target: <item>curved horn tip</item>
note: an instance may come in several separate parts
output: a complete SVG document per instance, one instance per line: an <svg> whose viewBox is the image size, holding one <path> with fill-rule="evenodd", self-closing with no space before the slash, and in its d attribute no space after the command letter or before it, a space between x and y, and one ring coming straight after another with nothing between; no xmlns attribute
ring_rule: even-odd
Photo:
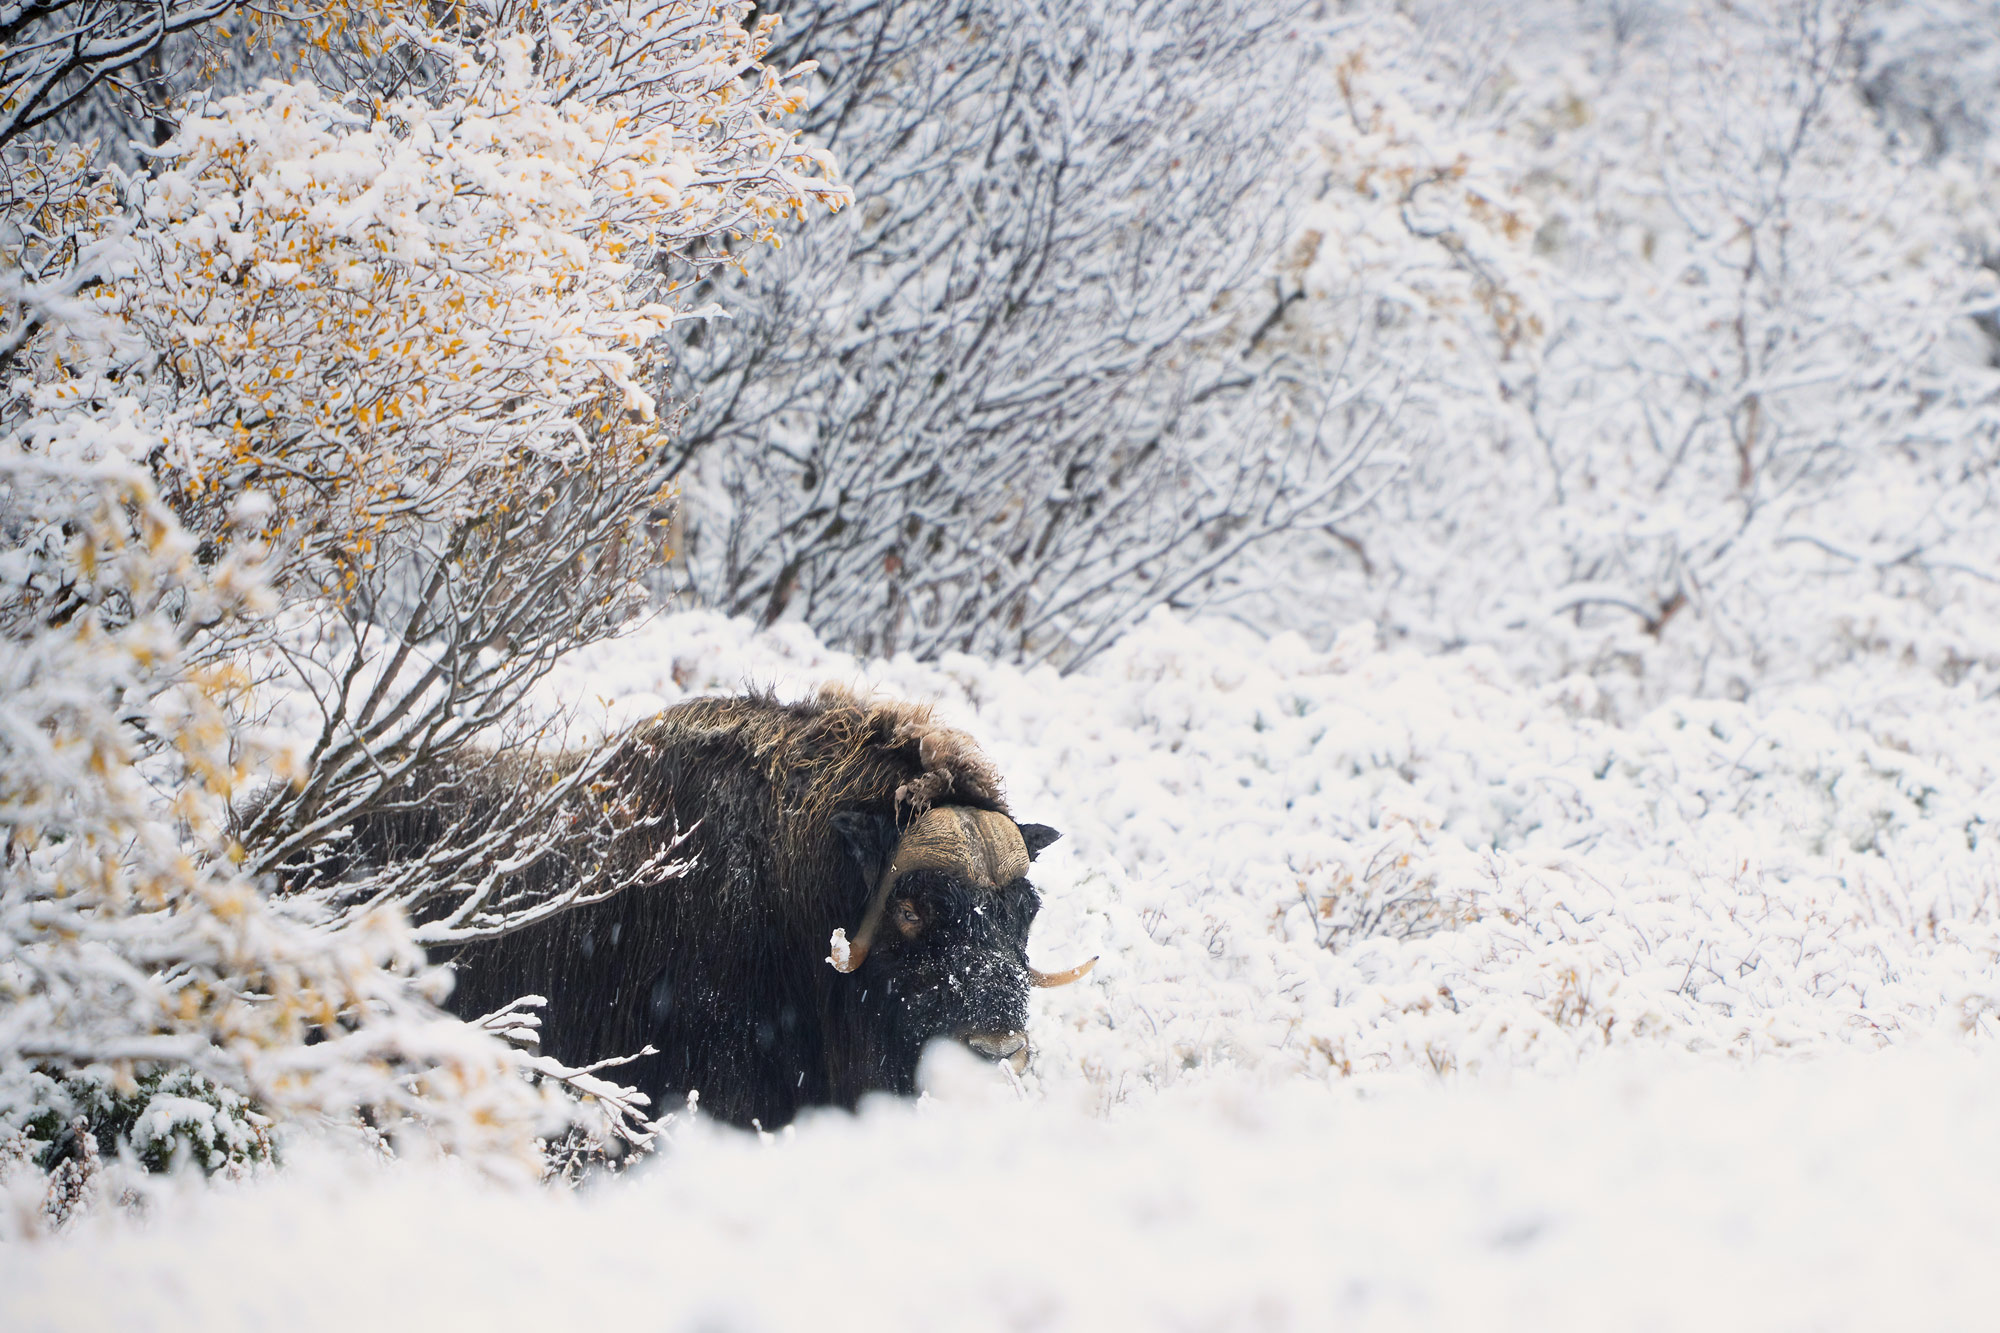
<svg viewBox="0 0 2000 1333"><path fill-rule="evenodd" d="M1052 973L1045 973L1031 967L1027 969L1032 985L1038 988L1051 988L1071 984L1091 972L1099 960L1099 956L1094 956L1084 963L1062 972Z"/></svg>

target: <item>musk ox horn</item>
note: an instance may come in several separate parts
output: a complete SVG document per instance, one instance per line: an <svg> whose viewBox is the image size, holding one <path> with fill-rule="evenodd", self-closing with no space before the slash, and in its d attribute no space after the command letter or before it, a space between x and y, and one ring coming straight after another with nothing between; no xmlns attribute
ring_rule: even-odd
<svg viewBox="0 0 2000 1333"><path fill-rule="evenodd" d="M989 892L1026 874L1030 859L1021 831L1012 819L996 812L963 806L941 806L925 812L902 834L851 943L842 931L837 931L832 955L828 960L837 970L848 974L861 966L870 949L896 882L910 872L927 869L946 870Z"/></svg>
<svg viewBox="0 0 2000 1333"><path fill-rule="evenodd" d="M1064 971L1052 973L1046 973L1031 967L1027 969L1032 985L1039 988L1049 988L1067 985L1080 979L1091 971L1099 960L1094 956L1082 964Z"/></svg>

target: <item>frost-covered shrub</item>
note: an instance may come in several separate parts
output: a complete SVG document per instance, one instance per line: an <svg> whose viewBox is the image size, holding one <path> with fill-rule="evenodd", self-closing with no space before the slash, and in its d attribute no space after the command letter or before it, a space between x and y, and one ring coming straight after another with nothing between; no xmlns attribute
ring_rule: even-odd
<svg viewBox="0 0 2000 1333"><path fill-rule="evenodd" d="M104 327L40 339L35 411L55 420L115 381L152 438L143 456L179 519L209 545L255 540L281 614L220 625L194 647L209 660L253 669L269 698L291 694L304 710L300 782L268 790L240 832L253 874L311 862L330 831L384 800L399 781L497 727L553 655L616 631L643 608L641 577L664 561L675 495L659 460L679 416L648 389L666 332L716 313L684 296L725 235L774 240L779 220L846 199L825 158L779 122L803 101L801 86L760 65L770 25L745 25L743 4L676 3L516 6L443 17L396 42L394 90L370 96L279 81L194 107L117 199L74 222L62 245L28 243L49 269L94 281L86 306ZM527 839L525 829L493 829L467 840Z"/></svg>
<svg viewBox="0 0 2000 1333"><path fill-rule="evenodd" d="M45 1226L60 1228L106 1200L135 1205L144 1199L144 1176L182 1169L237 1178L275 1158L270 1122L238 1093L185 1067L161 1069L123 1081L107 1066L91 1066L59 1076L38 1070L0 1082L0 1196L16 1203L15 1228L22 1225L21 1204Z"/></svg>
<svg viewBox="0 0 2000 1333"><path fill-rule="evenodd" d="M338 925L270 898L239 869L240 853L227 834L228 801L261 771L284 771L285 754L236 716L241 676L200 665L184 647L203 627L269 606L256 562L245 555L203 564L194 541L122 451L145 439L121 410L69 415L66 432L20 433L0 445L0 529L9 539L0 567L0 1042L0 1093L18 1125L37 1119L37 1091L58 1097L47 1109L68 1120L79 1107L74 1079L108 1069L115 1088L184 1071L278 1121L346 1121L364 1112L391 1134L454 1148L497 1165L531 1160L535 1132L557 1110L523 1080L520 1063L495 1041L436 1014L436 978L393 911ZM164 1146L174 1127L155 1117L134 1147Z"/></svg>
<svg viewBox="0 0 2000 1333"><path fill-rule="evenodd" d="M1373 833L1325 850L1335 854L1329 859L1301 857L1295 865L1299 902L1321 947L1338 951L1367 938L1415 939L1469 920L1472 911L1468 898L1443 891L1427 855L1439 830L1433 820L1390 808L1381 812Z"/></svg>
<svg viewBox="0 0 2000 1333"><path fill-rule="evenodd" d="M690 489L688 575L701 599L767 623L793 617L860 653L972 651L1075 664L1100 651L1159 601L1326 639L1359 618L1422 645L1492 644L1539 679L1591 673L1607 708L1641 709L1683 690L1719 697L1909 654L1947 679L2000 664L1992 541L1995 376L1975 321L1994 321L1989 168L1976 150L1941 151L1911 126L1929 117L1962 144L1991 118L1985 3L1847 5L1370 3L1320 7L1106 6L1066 23L1036 3L847 4L786 5L800 41L829 56L815 127L834 138L860 185L862 207L748 278L709 276L744 318L688 336L677 371L701 396L677 449Z"/></svg>
<svg viewBox="0 0 2000 1333"><path fill-rule="evenodd" d="M1969 318L2000 300L1975 238L1992 230L1976 174L1956 160L1928 160L1875 112L1855 65L1867 25L1843 6L1811 0L1748 8L1689 0L1621 21L1594 6L1383 6L1335 37L1304 159L1313 200L1280 269L1299 291L1273 338L1423 369L1410 377L1403 420L1431 426L1402 479L1315 548L1301 541L1243 583L1268 624L1335 626L1362 615L1423 644L1491 643L1543 679L1580 669L1598 678L1609 706L1642 707L1682 690L1728 696L1907 653L1947 678L2000 662L1992 633L1994 375ZM1368 323L1394 331L1364 345L1346 331ZM1886 7L1869 19L1883 32L1910 27Z"/></svg>
<svg viewBox="0 0 2000 1333"><path fill-rule="evenodd" d="M223 1171L235 1174L274 1158L269 1121L235 1090L216 1084L186 1067L150 1071L121 1086L114 1072L105 1066L92 1066L58 1077L37 1070L4 1091L10 1100L0 1104L0 1122L22 1138L29 1158L44 1171L53 1171L71 1150L68 1140L86 1132L95 1140L97 1152L129 1156L144 1169L159 1173L185 1163L208 1173Z"/></svg>
<svg viewBox="0 0 2000 1333"><path fill-rule="evenodd" d="M687 578L705 604L770 622L795 618L860 653L969 651L1074 667L1102 650L1155 603L1200 604L1245 551L1337 520L1368 491L1370 450L1393 448L1396 384L1338 360L1273 354L1260 337L1283 302L1263 273L1295 199L1283 152L1298 120L1298 62L1315 38L1303 4L1205 0L1115 0L1081 7L1033 0L803 0L779 5L789 49L822 62L823 91L806 122L840 156L859 206L742 275L716 269L704 281L734 317L688 334L674 372L696 401L673 452L688 485Z"/></svg>
<svg viewBox="0 0 2000 1333"><path fill-rule="evenodd" d="M538 1171L541 1139L584 1118L602 1132L644 1138L624 1089L515 1046L520 1014L468 1025L437 1010L446 978L428 964L405 913L448 899L467 931L503 929L509 914L458 873L549 834L526 824L466 831L424 882L392 877L337 898L288 893L274 869L307 860L411 770L491 730L560 650L611 632L638 608L637 574L658 563L672 498L655 458L674 419L648 392L649 358L674 322L707 315L673 293L730 233L768 239L783 216L846 198L824 157L775 123L802 98L797 84L758 63L770 35L739 3L365 7L333 18L393 89L373 98L304 81L155 105L168 124L143 176L121 177L79 144L27 141L37 100L120 68L102 42L75 47L84 65L35 65L63 45L9 44L0 61L0 372L0 1096L17 1125L71 1135L60 1192L82 1202L92 1159L232 1161L236 1113L365 1133L396 1149L443 1148L505 1173ZM109 41L131 15L99 5L25 15L25 26L83 22ZM311 727L285 735L282 704L304 700ZM168 6L155 15L170 32L193 8ZM106 1070L111 1102L88 1092Z"/></svg>

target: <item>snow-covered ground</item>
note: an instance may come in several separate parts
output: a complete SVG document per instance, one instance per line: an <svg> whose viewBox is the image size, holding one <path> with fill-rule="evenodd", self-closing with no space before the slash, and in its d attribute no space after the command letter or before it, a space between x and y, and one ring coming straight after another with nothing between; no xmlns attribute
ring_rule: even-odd
<svg viewBox="0 0 2000 1333"><path fill-rule="evenodd" d="M1681 701L1621 723L1582 681L1525 687L1485 652L1419 656L1350 632L1326 651L1159 615L1076 678L964 659L859 663L788 629L761 635L714 615L667 617L566 667L549 692L613 721L646 714L693 691L763 685L800 693L828 680L924 699L975 734L1008 777L1015 813L1067 833L1036 868L1045 901L1030 953L1043 968L1104 955L1091 978L1036 997L1036 1059L1021 1097L946 1058L931 1102L817 1117L770 1142L680 1122L659 1161L580 1195L510 1191L423 1166L363 1170L304 1157L273 1181L160 1199L144 1225L112 1220L0 1254L0 1323L9 1328L144 1326L171 1308L191 1327L352 1327L364 1321L567 1327L614 1315L650 1328L1988 1328L2000 1227L2000 1052L1991 1047L2000 992L2000 716L1979 686L1890 673L1738 703Z"/></svg>
<svg viewBox="0 0 2000 1333"><path fill-rule="evenodd" d="M13 1333L84 1329L347 1330L367 1328L732 1330L1499 1329L1988 1330L1999 1293L2000 1059L1934 1050L1733 1068L1616 1056L1574 1076L1379 1091L1236 1087L1174 1092L1096 1119L1068 1105L874 1106L859 1118L824 1115L766 1144L732 1132L686 1133L651 1171L580 1194L507 1191L422 1166L367 1170L304 1161L261 1187L196 1194L158 1208L150 1228L94 1224L62 1242L0 1250L0 1310Z"/></svg>

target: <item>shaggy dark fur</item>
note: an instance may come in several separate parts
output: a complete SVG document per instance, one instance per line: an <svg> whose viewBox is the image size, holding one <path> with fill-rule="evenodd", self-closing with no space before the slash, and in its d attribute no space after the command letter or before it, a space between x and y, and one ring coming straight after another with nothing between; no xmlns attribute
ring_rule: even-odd
<svg viewBox="0 0 2000 1333"><path fill-rule="evenodd" d="M451 1008L466 1016L483 1015L526 993L547 996L542 1048L574 1065L655 1046L659 1053L615 1071L667 1109L696 1089L704 1112L733 1123L776 1128L810 1105L852 1106L869 1089L911 1093L918 1059L931 1038L1017 1032L1025 1027L1028 989L1025 944L1039 901L1025 878L985 895L941 871L914 871L895 894L904 928L885 928L861 968L845 976L825 962L833 930L854 931L902 828L932 805L965 805L1007 813L997 775L966 735L933 723L925 709L831 691L810 702L782 704L767 696L698 699L670 709L643 731L613 770L614 787L669 817L633 850L636 861L678 827L695 829L680 854L697 858L692 873L635 889L458 954ZM1056 836L1052 830L1026 826L1031 854Z"/></svg>

